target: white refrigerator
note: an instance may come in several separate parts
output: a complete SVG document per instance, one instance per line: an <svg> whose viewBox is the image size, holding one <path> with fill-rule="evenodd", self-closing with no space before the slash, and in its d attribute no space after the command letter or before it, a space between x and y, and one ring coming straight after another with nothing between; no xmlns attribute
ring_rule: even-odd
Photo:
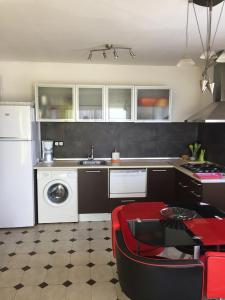
<svg viewBox="0 0 225 300"><path fill-rule="evenodd" d="M38 162L39 156L39 129L37 124L34 119L34 110L31 106L26 104L22 105L0 105L0 228L22 227L33 226L35 223L35 211L34 178L33 166Z"/></svg>

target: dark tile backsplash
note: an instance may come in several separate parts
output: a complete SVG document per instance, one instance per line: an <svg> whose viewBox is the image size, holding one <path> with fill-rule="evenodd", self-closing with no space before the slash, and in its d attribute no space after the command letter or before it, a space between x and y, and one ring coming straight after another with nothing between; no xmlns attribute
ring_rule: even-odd
<svg viewBox="0 0 225 300"><path fill-rule="evenodd" d="M224 123L206 124L200 124L199 127L199 139L202 144L202 147L206 149L206 156L208 160L219 164L225 165L225 125Z"/></svg>
<svg viewBox="0 0 225 300"><path fill-rule="evenodd" d="M107 123L41 123L41 132L42 140L47 139L64 142L64 147L54 147L54 156L58 158L76 158L87 157L91 145L95 145L95 157L111 157L111 153L115 147L120 151L122 157L176 157L188 152L188 144L192 143L198 139L198 124L188 123Z"/></svg>

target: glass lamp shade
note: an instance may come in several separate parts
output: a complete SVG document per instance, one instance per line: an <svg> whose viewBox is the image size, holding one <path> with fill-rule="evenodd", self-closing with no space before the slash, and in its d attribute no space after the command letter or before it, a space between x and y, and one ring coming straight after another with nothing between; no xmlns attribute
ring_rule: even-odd
<svg viewBox="0 0 225 300"><path fill-rule="evenodd" d="M216 60L216 62L221 63L225 63L225 49L218 57Z"/></svg>
<svg viewBox="0 0 225 300"><path fill-rule="evenodd" d="M206 51L202 53L200 57L200 59L205 60L206 60L207 56L208 56L208 52ZM216 57L216 52L215 51L211 51L210 49L209 54L209 59L213 58L211 57Z"/></svg>
<svg viewBox="0 0 225 300"><path fill-rule="evenodd" d="M177 67L191 67L196 65L193 59L189 58L191 57L184 56L177 64Z"/></svg>

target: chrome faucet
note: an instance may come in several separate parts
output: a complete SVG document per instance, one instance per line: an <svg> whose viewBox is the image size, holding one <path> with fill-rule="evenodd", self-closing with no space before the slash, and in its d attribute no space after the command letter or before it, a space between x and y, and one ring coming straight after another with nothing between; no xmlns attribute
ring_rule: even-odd
<svg viewBox="0 0 225 300"><path fill-rule="evenodd" d="M91 149L91 151L89 155L88 156L88 160L94 160L94 147L92 144Z"/></svg>

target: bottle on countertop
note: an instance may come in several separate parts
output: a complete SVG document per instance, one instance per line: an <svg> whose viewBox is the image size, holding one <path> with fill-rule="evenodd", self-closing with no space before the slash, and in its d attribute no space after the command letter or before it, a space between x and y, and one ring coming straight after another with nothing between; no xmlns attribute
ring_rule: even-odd
<svg viewBox="0 0 225 300"><path fill-rule="evenodd" d="M120 151L119 153L116 149L116 147L112 153L112 160L111 158L112 164L118 164L120 161Z"/></svg>

